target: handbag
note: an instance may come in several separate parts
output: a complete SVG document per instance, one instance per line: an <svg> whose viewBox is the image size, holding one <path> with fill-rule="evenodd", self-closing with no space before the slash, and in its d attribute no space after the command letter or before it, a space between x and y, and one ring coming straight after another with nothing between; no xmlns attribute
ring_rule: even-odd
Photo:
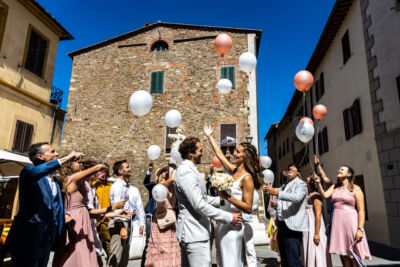
<svg viewBox="0 0 400 267"><path fill-rule="evenodd" d="M157 224L160 230L162 230L176 223L176 217L173 211L168 209L167 211L163 213L157 214L156 215Z"/></svg>

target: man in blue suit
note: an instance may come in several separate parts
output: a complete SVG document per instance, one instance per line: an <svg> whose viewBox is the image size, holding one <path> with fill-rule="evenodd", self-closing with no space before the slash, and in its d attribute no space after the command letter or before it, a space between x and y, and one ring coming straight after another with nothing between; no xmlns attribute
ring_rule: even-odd
<svg viewBox="0 0 400 267"><path fill-rule="evenodd" d="M75 158L79 158L84 154L77 152L73 152L61 159L58 159L58 154L52 146L46 142L31 145L29 152L29 157L33 164L27 166L21 171L19 179L19 211L15 218L7 238L4 249L11 254L13 267L46 267L48 262L50 251L60 237L64 219L64 212L60 189L55 179L54 171L60 168L62 164Z"/></svg>

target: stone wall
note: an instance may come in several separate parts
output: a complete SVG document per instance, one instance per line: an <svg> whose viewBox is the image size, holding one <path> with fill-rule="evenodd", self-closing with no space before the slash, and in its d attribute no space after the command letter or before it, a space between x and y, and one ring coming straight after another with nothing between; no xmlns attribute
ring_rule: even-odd
<svg viewBox="0 0 400 267"><path fill-rule="evenodd" d="M400 211L400 120L398 114L400 109L398 92L396 86L396 78L400 73L400 65L398 59L400 52L393 45L398 42L399 38L398 32L400 24L398 18L399 12L395 8L395 1L377 1L361 0L360 3L363 22L363 26L367 61L368 61L368 73L376 143L379 159L388 223L390 234L390 244L396 247L400 247Z"/></svg>
<svg viewBox="0 0 400 267"><path fill-rule="evenodd" d="M109 160L111 164L117 160L127 158L133 168L132 184L139 187L143 198L147 200L147 192L142 186L142 181L150 161L147 156L147 148L151 145L158 145L164 150L166 139L164 115L169 109L178 109L183 117L182 123L185 128L184 135L195 136L202 138L204 154L200 170L204 172L208 171L213 154L203 132L203 124L211 124L215 129L215 137L219 139L219 125L223 123L237 123L238 141L244 141L249 132L248 120L249 112L247 107L248 95L247 89L248 81L247 75L239 69L238 62L239 56L249 48L247 34L231 32L227 33L233 38L233 47L231 53L223 58L215 52L212 38L174 43L174 40L205 36L215 36L221 32L163 27L158 27L137 35L79 55L74 56L67 115L63 141L63 151L80 150L84 152L92 159L101 161L108 155L128 131L134 121L135 123L133 130L122 142ZM153 107L150 113L142 117L136 117L131 113L128 103L129 97L134 91L142 89L150 92L150 77L152 71L165 71L164 94L153 94ZM228 95L219 95L216 85L220 77L220 65L236 65L236 88ZM151 52L151 45L160 38L169 44L169 52ZM166 162L165 152L155 163L156 169ZM117 47L130 44L146 44L127 47Z"/></svg>

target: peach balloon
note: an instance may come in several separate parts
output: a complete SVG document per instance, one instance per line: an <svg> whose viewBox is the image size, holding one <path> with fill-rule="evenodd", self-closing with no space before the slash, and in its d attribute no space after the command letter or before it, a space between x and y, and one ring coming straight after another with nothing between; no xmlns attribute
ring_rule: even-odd
<svg viewBox="0 0 400 267"><path fill-rule="evenodd" d="M308 117L302 117L304 118L300 119L299 123L306 122L308 122L312 124L313 126L314 124L314 123L312 119Z"/></svg>
<svg viewBox="0 0 400 267"><path fill-rule="evenodd" d="M313 115L316 119L320 120L324 118L325 117L327 113L327 109L324 105L320 104L316 104L318 105L314 106L313 111Z"/></svg>
<svg viewBox="0 0 400 267"><path fill-rule="evenodd" d="M222 166L222 164L218 158L219 157L214 156L212 159L212 165L217 168L223 167Z"/></svg>
<svg viewBox="0 0 400 267"><path fill-rule="evenodd" d="M227 54L231 51L232 47L232 40L230 36L228 34L222 33L217 36L214 41L214 46L216 51L219 55L223 56Z"/></svg>
<svg viewBox="0 0 400 267"><path fill-rule="evenodd" d="M314 81L313 75L308 71L307 70L303 70L296 73L296 74L294 78L294 84L296 89L300 91L305 92L309 90L311 88Z"/></svg>

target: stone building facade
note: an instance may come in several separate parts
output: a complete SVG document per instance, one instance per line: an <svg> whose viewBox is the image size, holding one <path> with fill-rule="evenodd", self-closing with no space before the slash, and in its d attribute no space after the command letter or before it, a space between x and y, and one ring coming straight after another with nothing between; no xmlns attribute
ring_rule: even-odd
<svg viewBox="0 0 400 267"><path fill-rule="evenodd" d="M307 176L313 171L312 156L318 151L325 170L329 177L336 182L336 174L339 167L344 164L352 166L355 171L355 183L361 187L366 197L366 228L368 240L395 247L400 247L400 231L398 226L400 222L400 174L400 119L398 115L400 110L400 50L395 45L400 39L399 1L342 0L336 2L315 50L306 68L313 73L315 82L312 88L306 93L304 106L302 93L296 91L281 121L277 124L273 124L265 138L268 142L268 148L272 158L276 159L276 174L278 178L289 162L302 163L302 176ZM312 107L319 103L325 105L328 111L327 116L321 121L315 121L315 135L320 139L317 146L315 136L308 146L308 153L305 145L296 139L295 129L305 110L306 116L312 117ZM325 204L325 215L331 210L329 203Z"/></svg>
<svg viewBox="0 0 400 267"><path fill-rule="evenodd" d="M70 85L69 102L63 141L63 151L82 150L92 159L103 161L122 139L121 144L109 159L110 164L119 159L128 159L133 169L133 184L141 189L142 197L147 195L141 184L150 161L147 156L147 148L151 145L158 145L162 150L161 157L154 162L156 168L166 163L167 141L167 130L164 119L165 113L172 109L180 110L183 118L184 135L201 137L204 154L200 168L201 172L208 172L213 154L203 131L203 126L210 123L215 129L215 136L219 141L222 137L220 133L225 124L235 125L233 134L239 142L244 141L249 134L253 137L253 142L258 148L258 137L256 72L249 75L239 69L238 60L242 53L249 51L257 55L262 31L253 30L178 24L158 22L134 31L76 51L69 54L73 59L72 75ZM152 93L153 105L151 112L141 117L133 116L128 104L130 95L137 90L145 90ZM232 52L221 58L214 50L213 42L216 36L223 32L229 34L233 41ZM220 94L216 86L224 67L230 67L234 76L234 89L228 94ZM133 123L136 123L131 133L123 139ZM153 77L158 77L156 81L151 82ZM162 78L156 75L161 72Z"/></svg>

